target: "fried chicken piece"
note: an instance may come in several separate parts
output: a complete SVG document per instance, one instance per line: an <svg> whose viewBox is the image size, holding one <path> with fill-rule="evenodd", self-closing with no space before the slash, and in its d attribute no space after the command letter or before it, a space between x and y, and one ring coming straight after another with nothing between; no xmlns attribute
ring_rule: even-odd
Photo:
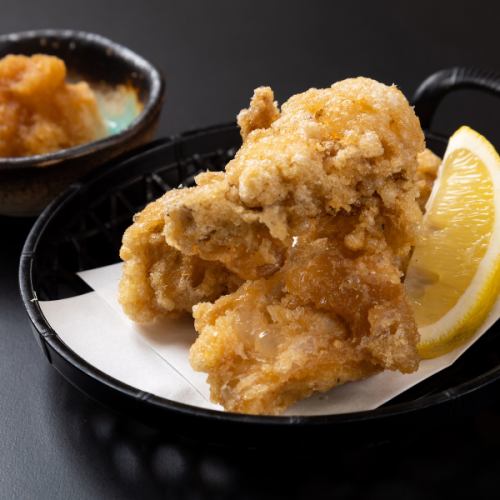
<svg viewBox="0 0 500 500"><path fill-rule="evenodd" d="M423 135L414 112L400 91L366 78L344 80L327 89L311 89L290 99L277 117L271 89L260 89L247 109L239 115L244 143L224 172L199 174L195 188L168 191L137 228L130 239L138 244L134 249L125 236L123 254L133 278L123 284L125 292L135 283L145 283L158 311L158 283L166 285L167 310L188 309L195 304L191 292L185 306L176 305L192 289L191 270L170 280L171 270L179 267L167 263L158 282L152 281L150 268L173 258L164 255L177 251L182 259L199 259L209 277L209 264L219 266L209 287L212 297L192 308L199 337L190 351L193 368L207 372L213 400L222 403L226 409L250 413L280 413L296 400L347 381L362 378L385 368L409 372L418 367L418 333L400 281L421 218L416 181L417 156L424 148ZM142 311L151 300L141 289L130 301L145 299ZM249 280L231 293L242 280Z"/></svg>
<svg viewBox="0 0 500 500"><path fill-rule="evenodd" d="M190 360L194 369L207 372L213 400L231 411L258 414L279 414L292 404L316 391L325 391L339 384L363 378L384 369L411 372L417 368L419 359L417 350L418 334L401 282L401 274L385 241L382 226L374 227L371 236L374 241L358 251L349 250L344 241L363 224L363 214L359 213L318 221L318 230L297 240L284 267L270 278L247 282L234 293L221 298L213 304L203 303L194 307L195 326L200 335L191 349Z"/></svg>
<svg viewBox="0 0 500 500"><path fill-rule="evenodd" d="M376 196L381 198L387 222L386 237L391 248L398 257L405 259L413 243L421 212L415 200L417 191L414 180L418 153L424 149L423 135L417 118L402 93L395 87L390 87L366 78L356 78L339 82L326 89L312 89L292 97L282 107L281 113L267 128L263 128L266 119L244 118L249 116L270 115L256 93L249 109L242 112L240 122L245 123L243 144L233 160L227 164L225 174L201 174L196 180L198 186L188 190L173 190L165 196L165 235L167 243L187 255L197 255L206 260L220 262L243 279L256 279L270 275L281 267L286 251L305 220L362 205L366 199ZM260 127L250 131L255 122ZM266 102L273 102L269 93Z"/></svg>
<svg viewBox="0 0 500 500"><path fill-rule="evenodd" d="M142 212L134 216L134 222L124 234L120 257L125 261L122 278L119 287L119 300L129 318L141 323L150 322L158 317L175 315L182 312L191 313L192 306L201 301L212 301L224 294L233 291L240 285L241 281L219 263L204 261L196 256L186 256L166 244L163 234L164 221L163 208L163 199L161 198L149 204Z"/></svg>
<svg viewBox="0 0 500 500"><path fill-rule="evenodd" d="M433 185L436 178L438 169L441 163L441 159L431 151L427 148L417 156L418 164L416 174L417 187L419 191L418 202L421 209L423 211L432 190Z"/></svg>
<svg viewBox="0 0 500 500"><path fill-rule="evenodd" d="M165 228L166 240L186 253L192 252L210 260L219 260L235 273L251 264L240 244L254 243L258 228L267 228L272 245L283 248L274 268L285 262L280 271L271 271L267 277L255 279L212 304L204 303L194 306L195 327L200 334L190 353L194 369L207 372L213 400L236 412L278 414L300 398L388 368L409 373L418 367L418 332L401 283L402 273L421 217L416 184L417 155L424 149L423 135L413 111L399 90L363 78L340 82L325 90L312 89L289 100L282 108L281 116L267 129L256 129L248 134L239 153L204 193L204 177L199 180L201 186L166 198L167 214ZM231 254L240 245L237 260Z"/></svg>

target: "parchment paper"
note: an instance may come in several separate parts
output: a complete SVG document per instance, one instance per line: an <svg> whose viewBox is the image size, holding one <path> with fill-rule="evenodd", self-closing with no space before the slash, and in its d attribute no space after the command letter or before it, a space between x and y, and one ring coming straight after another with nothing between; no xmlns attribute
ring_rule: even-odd
<svg viewBox="0 0 500 500"><path fill-rule="evenodd" d="M62 340L81 357L103 372L136 388L172 400L200 407L223 411L222 407L210 402L206 374L193 371L188 360L188 351L197 336L191 319L162 321L147 327L135 324L126 317L117 301L117 289L122 263L82 272L78 275L95 291L77 297L54 301L40 302L41 309L49 322ZM350 383L337 387L326 393L315 395L293 406L287 411L286 415L315 415L336 414L374 409L423 380L451 365L500 318L500 300L498 300L487 319L474 336L467 343L448 354L432 360L423 360L417 372L404 375L398 372L386 371L364 380Z"/></svg>

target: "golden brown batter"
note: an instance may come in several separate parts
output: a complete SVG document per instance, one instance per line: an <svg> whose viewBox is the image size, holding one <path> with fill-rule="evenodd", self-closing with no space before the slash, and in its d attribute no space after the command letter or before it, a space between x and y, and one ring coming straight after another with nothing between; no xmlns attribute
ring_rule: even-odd
<svg viewBox="0 0 500 500"><path fill-rule="evenodd" d="M413 372L419 364L417 328L402 285L403 272L414 241L430 185L439 159L424 150L424 136L412 108L399 90L363 77L341 81L326 89L312 89L294 96L278 110L271 88L257 88L249 108L241 112L238 119L243 139L242 147L223 172L208 172L197 175L195 188L171 190L137 216L125 235L121 255L126 263L119 296L127 314L137 321L149 321L157 317L191 309L199 335L189 354L193 369L207 373L213 399L227 410L255 414L279 414L298 399L386 369Z"/></svg>

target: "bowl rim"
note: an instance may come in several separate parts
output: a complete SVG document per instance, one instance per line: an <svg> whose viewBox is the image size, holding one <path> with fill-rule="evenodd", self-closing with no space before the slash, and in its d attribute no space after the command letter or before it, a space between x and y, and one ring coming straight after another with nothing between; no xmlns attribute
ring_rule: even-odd
<svg viewBox="0 0 500 500"><path fill-rule="evenodd" d="M500 378L500 364L493 368L467 381L425 397L365 411L348 413L305 416L299 415L252 415L209 409L178 402L140 390L106 374L83 359L62 341L45 317L39 305L34 284L32 263L42 234L53 218L65 204L78 194L81 189L88 190L104 176L110 175L117 170L126 169L128 161L115 163L112 167L93 176L84 183L75 184L56 198L42 213L33 226L26 240L21 254L19 270L19 283L22 300L37 335L40 339L45 352L48 346L81 374L130 399L143 401L159 409L185 416L236 424L250 424L254 426L295 427L311 427L339 425L372 421L396 417L444 404L467 395L492 383ZM209 132L227 129L236 125L225 124L206 128L165 139L158 147L163 147L168 145L177 146L187 138L192 138ZM149 152L157 148L151 148Z"/></svg>
<svg viewBox="0 0 500 500"><path fill-rule="evenodd" d="M0 35L0 45L17 42L24 40L49 38L64 41L83 41L91 44L101 49L106 53L112 53L132 66L146 78L150 87L150 93L141 112L125 130L98 140L44 154L19 157L0 157L0 171L13 170L28 168L46 168L59 164L65 160L78 158L104 150L133 138L153 121L161 110L164 99L165 89L165 78L158 67L127 47L99 34L85 31L68 29L42 29L16 32Z"/></svg>

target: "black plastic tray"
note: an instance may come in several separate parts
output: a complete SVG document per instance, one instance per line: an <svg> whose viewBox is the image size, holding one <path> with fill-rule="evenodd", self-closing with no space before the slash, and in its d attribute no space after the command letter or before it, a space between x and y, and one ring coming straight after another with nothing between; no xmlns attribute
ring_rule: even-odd
<svg viewBox="0 0 500 500"><path fill-rule="evenodd" d="M233 123L192 132L157 141L105 167L82 182L73 185L45 209L33 227L24 246L20 263L20 285L22 297L41 347L50 363L75 386L99 401L123 413L164 429L195 439L223 443L251 445L284 443L322 443L334 439L337 443L370 442L388 439L399 433L406 434L410 426L422 428L458 411L475 411L475 405L491 397L491 391L487 391L500 376L500 331L498 324L451 367L428 379L376 410L342 415L304 417L300 416L282 417L253 416L213 411L174 402L133 388L99 371L67 347L44 317L37 300L52 300L77 295L91 290L74 274L78 271L116 262L123 232L130 223L133 214L166 190L191 181L193 175L204 169L221 170L240 145L239 131ZM439 154L444 152L447 139L429 131L433 115L442 97L449 92L459 88L470 87L500 94L500 79L492 75L470 70L456 68L435 73L419 87L414 101L428 140L428 146Z"/></svg>

